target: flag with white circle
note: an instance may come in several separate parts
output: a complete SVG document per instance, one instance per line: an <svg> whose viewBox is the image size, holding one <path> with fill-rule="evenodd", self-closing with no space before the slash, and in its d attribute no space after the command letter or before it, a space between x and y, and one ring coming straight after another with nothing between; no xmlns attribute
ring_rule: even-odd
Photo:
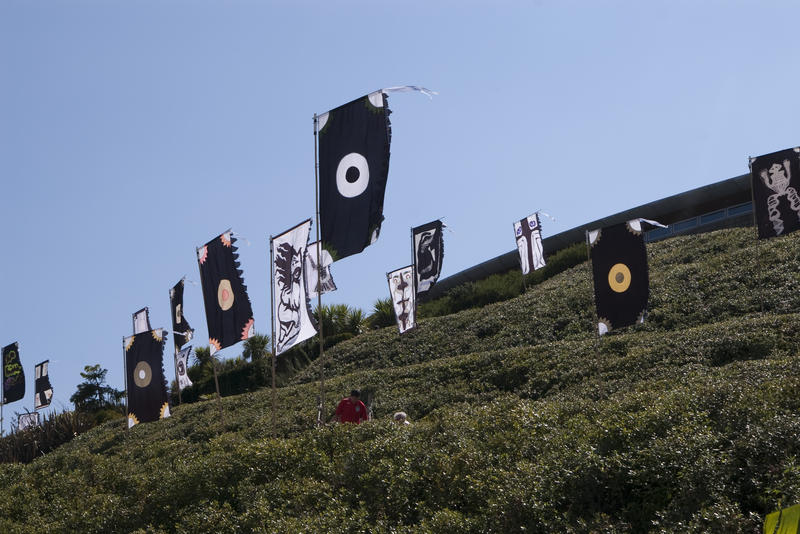
<svg viewBox="0 0 800 534"><path fill-rule="evenodd" d="M320 231L324 248L330 252L334 261L358 253L377 239L383 219L383 205L389 165L391 131L387 95L382 91L377 91L316 117L319 148Z"/></svg>

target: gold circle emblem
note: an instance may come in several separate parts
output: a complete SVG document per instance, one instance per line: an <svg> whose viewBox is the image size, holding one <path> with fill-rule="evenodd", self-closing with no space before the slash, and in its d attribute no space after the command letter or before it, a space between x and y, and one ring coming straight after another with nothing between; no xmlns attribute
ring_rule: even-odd
<svg viewBox="0 0 800 534"><path fill-rule="evenodd" d="M140 361L136 366L133 373L133 377L135 384L139 387L144 388L148 386L151 382L152 378L152 372L151 368L148 363L144 361Z"/></svg>
<svg viewBox="0 0 800 534"><path fill-rule="evenodd" d="M625 264L617 263L609 269L608 282L612 290L618 293L624 292L629 288L631 281L631 273L629 269Z"/></svg>
<svg viewBox="0 0 800 534"><path fill-rule="evenodd" d="M234 302L234 296L230 281L226 279L220 281L218 288L218 302L220 307L223 311L227 311L233 306Z"/></svg>

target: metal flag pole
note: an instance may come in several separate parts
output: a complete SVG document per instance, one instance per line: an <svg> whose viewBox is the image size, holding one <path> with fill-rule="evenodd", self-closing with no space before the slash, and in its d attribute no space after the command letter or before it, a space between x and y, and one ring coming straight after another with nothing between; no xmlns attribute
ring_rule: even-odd
<svg viewBox="0 0 800 534"><path fill-rule="evenodd" d="M125 426L126 430L130 428L130 425L128 424L129 414L129 394L128 385L127 356L127 352L125 344L125 336L123 336L122 341L123 349L124 371L125 394Z"/></svg>
<svg viewBox="0 0 800 534"><path fill-rule="evenodd" d="M5 385L4 371L5 365L2 365L3 369L2 374L2 395L0 395L0 410L0 436L2 436L4 431L3 420L3 406L5 403L5 388L4 383Z"/></svg>
<svg viewBox="0 0 800 534"><path fill-rule="evenodd" d="M585 232L585 239L587 255L587 261L589 273L589 277L592 288L593 288L593 274L590 250L590 233L587 229ZM595 310L595 321L592 326L595 332L595 347L598 358L599 356L599 345L600 335L598 326L599 322L599 317Z"/></svg>
<svg viewBox="0 0 800 534"><path fill-rule="evenodd" d="M215 384L220 415L220 420L223 426L225 425L224 418L223 408L221 400L221 396L219 386L217 370L217 359L212 353L211 356L213 369Z"/></svg>
<svg viewBox="0 0 800 534"><path fill-rule="evenodd" d="M414 236L414 229L413 226L410 230L411 236L412 257L413 273L413 290L416 301L416 295L418 287L417 286L417 281L416 256L416 250Z"/></svg>
<svg viewBox="0 0 800 534"><path fill-rule="evenodd" d="M211 345L209 345L209 354L211 359L212 367L214 375L215 386L217 395L218 404L220 413L220 420L224 428L224 419L223 408L221 400L221 396L219 386L216 363L217 359L211 351ZM195 257L197 257L200 249L199 247L195 247ZM202 269L200 269L201 285L203 276ZM222 233L224 234L232 231L231 227L225 232Z"/></svg>
<svg viewBox="0 0 800 534"><path fill-rule="evenodd" d="M317 421L318 425L324 423L325 413L325 386L324 365L325 361L324 356L323 313L321 296L322 292L321 283L322 272L320 259L322 244L320 238L320 214L319 191L319 173L318 150L318 117L316 113L313 115L315 179L315 207L316 211L317 265L318 275L317 280L319 344L320 348L319 362L320 372L320 410L322 414L322 419Z"/></svg>
<svg viewBox="0 0 800 534"><path fill-rule="evenodd" d="M522 280L523 289L523 293L527 292L526 280L526 276L524 272L522 270L522 258L520 258L520 269ZM515 234L515 238L516 236L516 228L513 226L517 223L512 223L512 228L514 228ZM529 242L527 246L532 248L533 244ZM529 272L532 267L531 265L529 268Z"/></svg>
<svg viewBox="0 0 800 534"><path fill-rule="evenodd" d="M753 226L755 227L756 235L756 269L757 273L761 273L761 266L760 241L758 223L756 215L754 193L752 169L752 163L756 158L749 156L749 166L751 174L751 211L753 215ZM759 299L761 312L763 315L764 309L764 298Z"/></svg>
<svg viewBox="0 0 800 534"><path fill-rule="evenodd" d="M177 360L179 352L179 348L177 342L177 336L175 332L172 332L174 345L174 357L173 359L175 375L175 381L178 392L179 406L182 402L181 395L181 391L178 372ZM175 312L172 311L172 302L173 296L170 288L170 306L171 314Z"/></svg>
<svg viewBox="0 0 800 534"><path fill-rule="evenodd" d="M274 253L273 236L270 236L270 276L269 280L270 292L270 308L271 326L272 366L272 423L273 437L277 437L276 414L277 408L276 385L276 360L275 337L274 306Z"/></svg>

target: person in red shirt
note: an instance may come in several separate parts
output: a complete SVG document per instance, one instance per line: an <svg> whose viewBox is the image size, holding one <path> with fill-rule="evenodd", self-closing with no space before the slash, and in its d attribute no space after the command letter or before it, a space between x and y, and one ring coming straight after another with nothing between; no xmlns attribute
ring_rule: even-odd
<svg viewBox="0 0 800 534"><path fill-rule="evenodd" d="M360 391L356 389L351 391L349 396L342 399L339 403L336 409L335 414L332 419L332 422L349 423L353 423L357 424L368 419L366 406L360 399Z"/></svg>

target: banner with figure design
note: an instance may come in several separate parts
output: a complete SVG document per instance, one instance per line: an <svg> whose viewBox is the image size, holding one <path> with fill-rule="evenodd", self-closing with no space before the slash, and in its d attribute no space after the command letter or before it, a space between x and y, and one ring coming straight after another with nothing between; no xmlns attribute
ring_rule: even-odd
<svg viewBox="0 0 800 534"><path fill-rule="evenodd" d="M387 280L389 285L390 293L400 334L404 333L416 327L416 297L414 289L414 265L409 266L398 269L387 274Z"/></svg>
<svg viewBox="0 0 800 534"><path fill-rule="evenodd" d="M788 234L800 228L800 196L797 191L800 187L800 146L750 159L752 194L753 192L753 205L759 238L769 238Z"/></svg>
<svg viewBox="0 0 800 534"><path fill-rule="evenodd" d="M443 231L444 225L440 219L411 229L412 231L412 244L414 256L416 293L426 293L437 281L441 273L444 250L443 237Z"/></svg>
<svg viewBox="0 0 800 534"><path fill-rule="evenodd" d="M308 242L312 220L308 219L271 240L272 260L272 292L274 303L274 315L275 349L277 356L293 346L317 334L317 325L313 317L308 297L307 278L304 274L306 265Z"/></svg>

